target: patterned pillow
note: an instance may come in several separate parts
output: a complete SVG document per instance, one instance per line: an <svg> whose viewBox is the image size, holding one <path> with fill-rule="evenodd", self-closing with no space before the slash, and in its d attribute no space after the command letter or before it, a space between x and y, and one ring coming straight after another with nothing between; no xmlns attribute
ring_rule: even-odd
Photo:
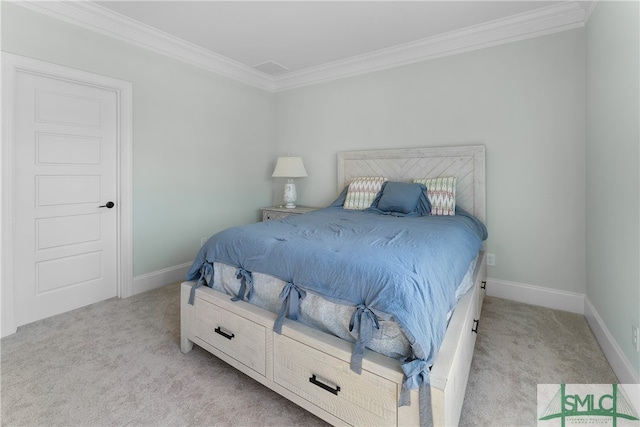
<svg viewBox="0 0 640 427"><path fill-rule="evenodd" d="M343 207L344 209L363 210L370 207L387 178L383 177L356 177L350 182Z"/></svg>
<svg viewBox="0 0 640 427"><path fill-rule="evenodd" d="M432 205L431 210L431 215L455 215L456 193L456 185L457 179L454 175L449 177L441 177L429 179L418 179L414 180L414 183L423 183L427 188L427 194Z"/></svg>

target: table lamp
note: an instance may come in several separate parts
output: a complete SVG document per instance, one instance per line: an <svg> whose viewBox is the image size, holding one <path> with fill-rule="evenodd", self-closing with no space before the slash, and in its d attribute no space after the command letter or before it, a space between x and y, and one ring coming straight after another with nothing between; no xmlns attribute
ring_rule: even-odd
<svg viewBox="0 0 640 427"><path fill-rule="evenodd" d="M308 176L302 161L301 157L278 157L275 169L273 173L272 177L281 177L288 178L288 182L285 186L284 193L284 201L286 204L285 208L294 208L296 207L295 203L297 196L295 184L293 178L304 177Z"/></svg>

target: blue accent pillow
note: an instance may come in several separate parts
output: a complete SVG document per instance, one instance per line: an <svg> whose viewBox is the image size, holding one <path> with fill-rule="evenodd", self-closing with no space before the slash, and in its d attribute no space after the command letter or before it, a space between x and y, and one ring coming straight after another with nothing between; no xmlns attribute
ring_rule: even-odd
<svg viewBox="0 0 640 427"><path fill-rule="evenodd" d="M348 191L349 185L346 185L335 201L331 203L328 207L343 207L346 197L346 195Z"/></svg>
<svg viewBox="0 0 640 427"><path fill-rule="evenodd" d="M391 212L404 214L417 213L422 216L425 215L424 211L427 210L426 215L430 213L430 204L426 193L427 189L423 184L402 182L392 182L385 183L379 196L373 204L378 210L385 212Z"/></svg>

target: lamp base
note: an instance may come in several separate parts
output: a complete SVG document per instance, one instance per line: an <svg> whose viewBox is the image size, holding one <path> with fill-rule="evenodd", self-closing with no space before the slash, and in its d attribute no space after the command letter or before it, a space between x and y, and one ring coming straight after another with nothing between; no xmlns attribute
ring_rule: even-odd
<svg viewBox="0 0 640 427"><path fill-rule="evenodd" d="M296 208L295 202L297 198L296 188L293 179L289 179L284 189L284 202L286 203L285 207L291 209Z"/></svg>

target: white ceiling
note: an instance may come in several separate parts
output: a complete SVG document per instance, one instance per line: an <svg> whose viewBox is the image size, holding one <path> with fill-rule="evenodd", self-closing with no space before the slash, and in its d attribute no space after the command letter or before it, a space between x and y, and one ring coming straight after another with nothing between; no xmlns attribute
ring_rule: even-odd
<svg viewBox="0 0 640 427"><path fill-rule="evenodd" d="M523 1L519 0L429 1L272 1L154 0L132 1L52 1L24 0L16 4L123 41L270 91L279 91L413 63L567 30L583 27L595 5L595 1Z"/></svg>
<svg viewBox="0 0 640 427"><path fill-rule="evenodd" d="M105 1L98 4L191 43L251 67L267 62L273 62L286 68L288 72L298 71L400 45L560 3L555 1L281 1Z"/></svg>

